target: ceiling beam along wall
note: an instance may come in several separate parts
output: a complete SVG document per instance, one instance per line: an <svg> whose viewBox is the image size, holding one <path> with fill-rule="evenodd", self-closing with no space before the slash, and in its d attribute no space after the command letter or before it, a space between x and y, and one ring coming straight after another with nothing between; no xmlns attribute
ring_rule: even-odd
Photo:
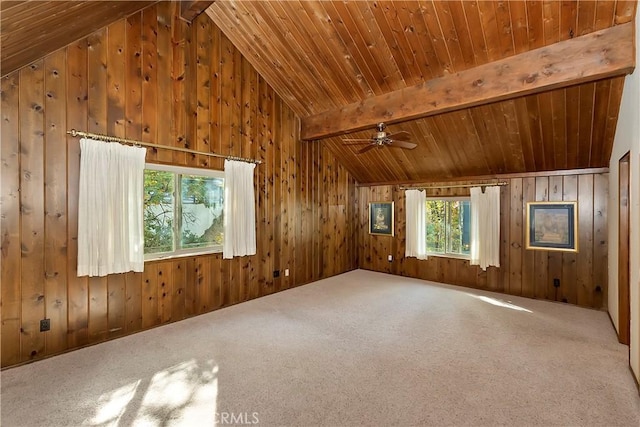
<svg viewBox="0 0 640 427"><path fill-rule="evenodd" d="M215 2L213 1L191 0L185 0L180 2L180 15L182 19L188 22L192 22L195 18L203 12L210 6Z"/></svg>
<svg viewBox="0 0 640 427"><path fill-rule="evenodd" d="M315 140L373 127L378 122L390 123L430 116L565 87L631 73L635 67L633 29L633 23L627 23L547 46L450 75L438 78L413 86L366 99L343 107L303 118L301 124L301 139L306 140Z"/></svg>

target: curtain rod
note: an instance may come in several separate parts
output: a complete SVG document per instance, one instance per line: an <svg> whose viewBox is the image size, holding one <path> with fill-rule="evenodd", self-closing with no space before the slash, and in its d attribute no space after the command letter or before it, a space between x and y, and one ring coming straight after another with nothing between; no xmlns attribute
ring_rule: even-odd
<svg viewBox="0 0 640 427"><path fill-rule="evenodd" d="M192 154L223 158L230 160L242 161L250 163L261 164L262 160L248 159L239 157L222 155L221 154L206 152L202 152L185 148L167 146L145 142L104 135L85 132L72 129L66 132L73 137L87 137L107 142L113 142L157 148L183 152Z"/></svg>
<svg viewBox="0 0 640 427"><path fill-rule="evenodd" d="M461 188L466 188L480 186L505 186L509 183L505 181L498 181L500 182L486 183L462 184L448 185L438 186L440 185L422 186L401 186L397 187L401 190L414 189L438 189Z"/></svg>

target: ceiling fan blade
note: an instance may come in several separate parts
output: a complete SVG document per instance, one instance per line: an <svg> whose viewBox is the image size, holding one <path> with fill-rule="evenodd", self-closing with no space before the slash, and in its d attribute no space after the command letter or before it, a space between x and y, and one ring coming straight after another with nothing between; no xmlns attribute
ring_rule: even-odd
<svg viewBox="0 0 640 427"><path fill-rule="evenodd" d="M372 141L371 139L359 139L355 138L357 139L342 139L343 142L366 142L368 143Z"/></svg>
<svg viewBox="0 0 640 427"><path fill-rule="evenodd" d="M418 146L417 145L417 144L409 142L399 141L394 140L390 141L388 145L391 147L403 148L408 149L412 149Z"/></svg>
<svg viewBox="0 0 640 427"><path fill-rule="evenodd" d="M394 140L399 141L408 141L411 137L410 133L406 131L400 131L400 132L389 134L386 136Z"/></svg>
<svg viewBox="0 0 640 427"><path fill-rule="evenodd" d="M370 150L376 147L378 145L374 144L372 144L365 147L364 147L358 151L358 154L360 154Z"/></svg>

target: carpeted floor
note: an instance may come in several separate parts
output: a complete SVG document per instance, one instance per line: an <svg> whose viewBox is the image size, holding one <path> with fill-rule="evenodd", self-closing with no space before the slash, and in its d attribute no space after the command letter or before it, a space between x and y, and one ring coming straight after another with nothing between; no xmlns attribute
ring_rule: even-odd
<svg viewBox="0 0 640 427"><path fill-rule="evenodd" d="M487 425L640 426L640 398L627 365L627 347L618 344L607 313L359 270L163 327L2 372L2 426L78 426L82 425L161 426L257 425L270 426L338 426Z"/></svg>

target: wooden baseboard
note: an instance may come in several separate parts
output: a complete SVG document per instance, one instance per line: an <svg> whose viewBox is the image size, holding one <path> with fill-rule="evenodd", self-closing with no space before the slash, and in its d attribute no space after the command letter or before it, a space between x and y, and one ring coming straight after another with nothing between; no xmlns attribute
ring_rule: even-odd
<svg viewBox="0 0 640 427"><path fill-rule="evenodd" d="M608 309L606 311L609 318L612 326L617 337L619 335L612 317L611 318L611 314Z"/></svg>
<svg viewBox="0 0 640 427"><path fill-rule="evenodd" d="M635 373L630 365L629 366L629 370L634 381L638 390L638 394L640 395L640 382L639 382L637 377L636 377Z"/></svg>

